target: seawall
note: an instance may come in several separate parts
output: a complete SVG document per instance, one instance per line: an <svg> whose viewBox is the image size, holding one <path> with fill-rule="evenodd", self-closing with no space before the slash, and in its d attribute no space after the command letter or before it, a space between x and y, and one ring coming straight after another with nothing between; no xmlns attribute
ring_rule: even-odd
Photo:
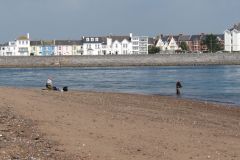
<svg viewBox="0 0 240 160"><path fill-rule="evenodd" d="M240 54L234 53L223 53L217 54L206 53L202 54L168 54L146 55L117 55L95 56L52 56L42 57L38 56L20 57L0 57L0 67L99 67L108 66L112 67L123 66L162 66L193 65L240 65Z"/></svg>

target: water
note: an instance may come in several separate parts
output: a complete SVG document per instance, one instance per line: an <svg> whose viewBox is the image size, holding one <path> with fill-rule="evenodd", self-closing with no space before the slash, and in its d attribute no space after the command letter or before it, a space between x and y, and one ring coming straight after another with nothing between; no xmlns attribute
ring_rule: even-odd
<svg viewBox="0 0 240 160"><path fill-rule="evenodd" d="M177 80L181 81L183 86L182 90L182 98L190 98L217 102L230 103L240 105L240 66L176 66L174 67L132 67L110 68L101 67L99 68L32 68L25 69L15 68L10 69L8 68L0 69L0 86L31 87L44 88L47 77L49 76L53 77L54 83L57 87L69 86L69 89L89 91L104 91L128 93L150 94L169 95L175 96L175 84Z"/></svg>

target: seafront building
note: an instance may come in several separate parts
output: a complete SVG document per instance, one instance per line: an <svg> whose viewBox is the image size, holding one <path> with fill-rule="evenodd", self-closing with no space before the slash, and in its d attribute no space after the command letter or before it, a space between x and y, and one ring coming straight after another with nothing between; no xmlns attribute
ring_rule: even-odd
<svg viewBox="0 0 240 160"><path fill-rule="evenodd" d="M11 41L2 45L1 46L0 51L0 55L3 56L29 56L30 54L30 38L28 33L26 36L22 36L18 37L15 41Z"/></svg>
<svg viewBox="0 0 240 160"><path fill-rule="evenodd" d="M131 33L130 35L132 42L132 54L148 54L148 37L146 36L133 36Z"/></svg>
<svg viewBox="0 0 240 160"><path fill-rule="evenodd" d="M224 50L228 52L239 52L240 50L240 23L236 24L231 28L226 30L225 29L224 36L225 40L224 45Z"/></svg>
<svg viewBox="0 0 240 160"><path fill-rule="evenodd" d="M104 37L82 37L83 54L84 55L104 55L106 52L106 38Z"/></svg>
<svg viewBox="0 0 240 160"><path fill-rule="evenodd" d="M54 55L83 55L83 45L81 40L55 40L54 42L55 48Z"/></svg>
<svg viewBox="0 0 240 160"><path fill-rule="evenodd" d="M131 35L129 36L113 36L111 35L107 37L107 52L108 54L123 55L132 54L132 46Z"/></svg>
<svg viewBox="0 0 240 160"><path fill-rule="evenodd" d="M166 36L160 35L162 36L159 36L156 43L156 47L159 47L161 51L175 51L179 49L179 47L177 43L177 37L175 36Z"/></svg>

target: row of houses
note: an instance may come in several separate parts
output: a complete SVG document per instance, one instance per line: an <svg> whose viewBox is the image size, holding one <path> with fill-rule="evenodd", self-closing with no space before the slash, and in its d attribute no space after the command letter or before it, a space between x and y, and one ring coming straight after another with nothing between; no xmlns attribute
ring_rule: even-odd
<svg viewBox="0 0 240 160"><path fill-rule="evenodd" d="M182 42L186 43L188 49L186 50L193 53L196 52L207 52L209 51L208 48L203 42L208 34L201 33L203 34L195 35L185 35L181 34L173 36L165 36L161 35L158 37L157 38L155 42L155 46L160 48L160 51L180 51L182 50L180 46ZM224 35L222 34L215 34L216 37L218 41L222 47L223 49L224 43Z"/></svg>
<svg viewBox="0 0 240 160"><path fill-rule="evenodd" d="M27 56L31 55L40 56L65 55L117 55L140 54L148 54L148 48L151 46L159 47L161 52L174 52L182 50L181 49L180 45L183 41L187 44L189 52L207 52L208 50L207 46L202 43L205 38L206 38L206 34L192 35L185 35L181 34L177 35L160 35L155 37L139 36L135 36L131 33L127 36L116 36L112 35L106 36L87 37L83 36L80 40L40 40L36 41L34 40L30 40L30 35L20 36L16 40L8 42L4 44L0 44L0 56ZM223 46L224 44L224 35L222 34L216 35L216 36Z"/></svg>
<svg viewBox="0 0 240 160"><path fill-rule="evenodd" d="M102 37L82 37L81 40L47 40L31 41L28 33L26 36L22 36L18 37L15 41L11 41L7 43L0 45L0 56L25 56L34 55L39 56L62 55L108 55L115 54L113 55L132 54L148 54L148 36L134 36L131 34L128 36L111 36L113 35Z"/></svg>

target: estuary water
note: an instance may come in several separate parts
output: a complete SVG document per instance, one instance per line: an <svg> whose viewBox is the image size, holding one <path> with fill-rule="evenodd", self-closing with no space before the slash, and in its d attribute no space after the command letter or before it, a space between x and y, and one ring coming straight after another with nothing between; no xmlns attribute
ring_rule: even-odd
<svg viewBox="0 0 240 160"><path fill-rule="evenodd" d="M82 68L0 68L0 86L28 87L44 88L46 80L50 75L53 79L54 85L58 87L68 86L70 90L93 91L119 92L124 93L153 94L175 96L175 84L177 80L180 80L183 86L181 97L202 100L240 105L240 66L173 66L169 67L113 67L98 67L94 68L90 67Z"/></svg>

